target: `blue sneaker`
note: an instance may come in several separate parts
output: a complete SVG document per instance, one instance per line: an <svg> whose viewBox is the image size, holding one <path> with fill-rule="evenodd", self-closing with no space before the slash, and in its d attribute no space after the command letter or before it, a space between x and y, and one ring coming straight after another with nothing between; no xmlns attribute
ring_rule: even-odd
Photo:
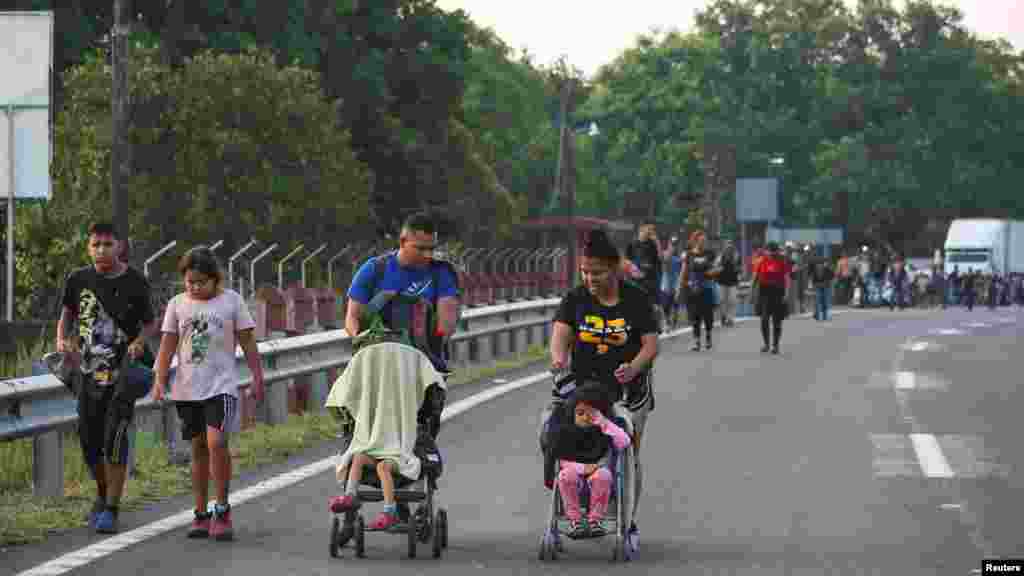
<svg viewBox="0 0 1024 576"><path fill-rule="evenodd" d="M632 523L627 533L627 543L630 550L631 556L636 554L639 549L639 532L635 523Z"/></svg>
<svg viewBox="0 0 1024 576"><path fill-rule="evenodd" d="M95 528L98 533L109 534L116 534L118 531L118 519L111 510L105 509L96 517Z"/></svg>
<svg viewBox="0 0 1024 576"><path fill-rule="evenodd" d="M86 516L87 524L89 528L94 529L96 525L96 521L98 516L105 508L105 504L102 500L97 500L93 505L91 509Z"/></svg>

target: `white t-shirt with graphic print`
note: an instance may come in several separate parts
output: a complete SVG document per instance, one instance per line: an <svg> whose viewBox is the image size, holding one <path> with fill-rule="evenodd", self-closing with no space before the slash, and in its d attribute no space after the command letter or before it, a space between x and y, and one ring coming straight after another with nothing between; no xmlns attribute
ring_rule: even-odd
<svg viewBox="0 0 1024 576"><path fill-rule="evenodd" d="M178 334L179 340L176 352L178 361L172 387L171 399L175 401L198 401L224 394L237 397L239 376L236 364L237 331L255 328L255 323L243 298L234 290L226 290L210 300L196 300L183 293L174 297L167 306L161 332Z"/></svg>

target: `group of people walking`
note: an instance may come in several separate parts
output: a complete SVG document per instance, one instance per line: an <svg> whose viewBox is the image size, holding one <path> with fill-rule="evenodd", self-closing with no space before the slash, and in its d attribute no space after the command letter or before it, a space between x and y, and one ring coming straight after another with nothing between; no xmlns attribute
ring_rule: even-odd
<svg viewBox="0 0 1024 576"><path fill-rule="evenodd" d="M701 229L690 233L686 248L679 246L678 237L673 236L664 248L660 246L654 223L646 222L640 227L637 239L628 246L622 266L625 278L642 286L649 295L658 318L658 327L661 332L677 326L680 310L685 310L692 330L692 351L711 350L713 346L713 332L716 321L723 326L734 325L737 306L737 288L740 280L742 265L736 246L728 241L719 254L707 247L707 237ZM772 243L755 255L751 271L754 279L755 313L762 318L763 352L779 353L782 322L793 307L802 306L795 281L796 268L792 258L777 244ZM805 266L819 291L814 318L826 321L831 303L831 291L826 289L834 274L831 267L812 261Z"/></svg>
<svg viewBox="0 0 1024 576"><path fill-rule="evenodd" d="M88 229L87 246L90 264L66 275L56 331L56 348L62 363L73 367L66 382L78 399L78 434L86 465L96 485L97 498L87 517L88 525L99 533L118 533L119 511L133 450L134 410L138 386L146 386L145 378L128 369L132 363L155 368L148 380L157 401L169 393L181 422L181 435L191 443L193 489L196 502L195 520L189 530L189 536L230 540L234 536L228 494L232 470L228 439L240 428L238 373L235 358L236 345L242 348L253 380L249 392L260 402L264 392L262 368L253 331L255 324L242 295L224 286L224 275L211 249L197 246L182 257L177 267L186 289L169 301L161 323L155 316L149 281L125 262L124 243L110 222L97 222ZM162 335L159 351L154 357L145 343L159 331ZM168 386L172 357L178 358L173 387ZM208 503L210 479L214 480L215 501Z"/></svg>
<svg viewBox="0 0 1024 576"><path fill-rule="evenodd" d="M258 403L264 394L262 369L254 334L255 324L242 296L226 285L220 265L210 248L196 247L182 257L177 268L185 289L168 303L161 322L155 315L148 280L126 264L122 242L111 223L97 223L88 230L89 265L66 276L55 348L76 364L79 377L71 386L79 399L79 437L89 471L96 483L97 499L88 517L89 526L102 533L116 533L134 427L134 401L121 393L125 365L134 361L153 367L152 396L159 400L168 396L175 403L184 438L190 441L195 517L187 532L188 537L230 540L233 535L229 497L232 468L229 441L240 425L238 374L234 350L241 347L253 379L249 392ZM565 295L555 317L551 345L552 368L570 370L580 378L598 383L577 414L577 424L612 436L616 446L631 445L635 472L628 527L632 538L637 539L636 512L642 490L641 443L655 402L653 365L658 352L658 334L675 321L678 305L685 305L693 331L693 350L712 349L716 312L724 326L733 324L741 265L735 247L727 244L720 255L709 249L703 231L692 232L683 251L676 238L661 248L653 223L645 223L624 259L605 232L592 232L584 245L580 264L581 284ZM364 263L350 287L346 329L355 336L365 330L366 313L383 291L433 301L437 324L430 337L443 342L455 332L458 289L456 272L432 259L436 236L429 219L419 214L406 221L397 251ZM792 266L774 245L754 266L758 313L762 318L763 352L778 352ZM598 510L610 477L598 467L566 459L561 477L595 482ZM328 507L335 512L357 507L358 475L345 476L343 494L331 499ZM628 412L631 432L628 439L598 411L611 403L620 403ZM386 506L372 526L388 530L403 517L391 494L385 497ZM597 511L591 515L593 530L579 515L571 493L565 499L582 532L602 532ZM386 461L362 460L386 478L392 471ZM160 334L159 352L150 354L145 341ZM379 310L386 322L396 322L396 311ZM211 479L214 499L209 503Z"/></svg>
<svg viewBox="0 0 1024 576"><path fill-rule="evenodd" d="M933 274L933 280L928 288L932 301L937 302L944 308L951 304L963 306L971 311L977 303L992 309L1001 306L1024 306L1024 275L1016 274L983 274L977 270L972 270L961 273L957 265L948 276L939 271Z"/></svg>

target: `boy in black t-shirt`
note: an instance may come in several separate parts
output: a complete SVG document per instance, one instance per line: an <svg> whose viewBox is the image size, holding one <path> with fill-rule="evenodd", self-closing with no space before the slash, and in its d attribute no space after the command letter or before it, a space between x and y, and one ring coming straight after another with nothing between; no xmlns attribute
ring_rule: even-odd
<svg viewBox="0 0 1024 576"><path fill-rule="evenodd" d="M88 250L92 264L69 274L65 281L61 314L57 325L56 346L58 352L77 357L82 378L78 391L78 432L84 458L97 486L97 500L88 518L90 526L102 533L117 533L118 506L125 482L133 429L134 400L122 400L116 393L116 384L125 355L137 360L145 353L145 338L155 332L156 326L149 285L145 278L118 258L123 245L108 222L92 225L89 231Z"/></svg>
<svg viewBox="0 0 1024 576"><path fill-rule="evenodd" d="M639 457L641 440L648 415L654 404L649 373L658 352L658 329L653 306L644 290L621 279L622 262L618 251L603 231L591 232L584 245L580 266L583 284L573 289L564 297L555 317L550 347L553 370L562 370L569 367L569 352L572 352L572 371L580 382L583 378L605 383L610 400L614 402L623 397L632 422L635 471L632 517L630 536L635 541L638 537L635 523L638 500L642 490L642 470Z"/></svg>

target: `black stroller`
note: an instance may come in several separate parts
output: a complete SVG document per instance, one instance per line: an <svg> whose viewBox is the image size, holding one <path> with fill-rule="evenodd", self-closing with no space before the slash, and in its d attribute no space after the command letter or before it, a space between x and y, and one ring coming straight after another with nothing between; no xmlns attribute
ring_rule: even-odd
<svg viewBox="0 0 1024 576"><path fill-rule="evenodd" d="M443 462L435 441L439 428L446 395L445 374L434 372L430 383L423 388L423 397L416 414L415 429L415 446L412 453L420 460L420 476L414 480L399 474L394 474L395 494L400 522L385 532L406 537L408 558L416 558L418 544L432 544L432 557L439 558L447 546L448 518L446 509L436 506L435 497L439 479L443 471ZM365 558L365 534L369 531L360 511L348 511L337 514L332 513L330 543L330 555L337 558L345 546L351 543L358 558ZM420 350L404 344L388 342L368 346L357 353L346 368L346 374L352 366L357 371L360 363L374 356L387 359L387 363L400 364L402 355L417 355L422 357L411 361L431 362ZM336 396L333 388L327 402L328 409L341 421L342 432L341 454L346 453L358 435L357 420L347 407L331 401ZM384 495L375 470L366 468L356 495L361 502L383 502ZM387 372L378 384L393 389L398 386L416 386L407 382L392 382ZM335 387L348 385L344 374L335 382ZM410 504L417 504L415 510L410 510ZM378 396L387 391L382 389L377 392ZM412 360L406 356L405 362Z"/></svg>

